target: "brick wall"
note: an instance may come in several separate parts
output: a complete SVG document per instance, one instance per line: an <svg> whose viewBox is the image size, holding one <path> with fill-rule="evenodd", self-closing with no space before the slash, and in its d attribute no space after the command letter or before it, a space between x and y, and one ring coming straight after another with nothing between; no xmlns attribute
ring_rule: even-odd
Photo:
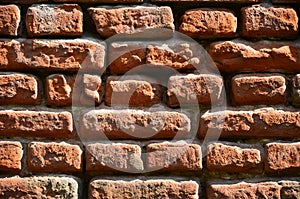
<svg viewBox="0 0 300 199"><path fill-rule="evenodd" d="M110 199L133 198L158 199L162 198L179 199L205 198L210 199L257 198L300 199L300 79L299 0L151 0L51 0L1 0L0 5L0 189L0 198L13 198Z"/></svg>

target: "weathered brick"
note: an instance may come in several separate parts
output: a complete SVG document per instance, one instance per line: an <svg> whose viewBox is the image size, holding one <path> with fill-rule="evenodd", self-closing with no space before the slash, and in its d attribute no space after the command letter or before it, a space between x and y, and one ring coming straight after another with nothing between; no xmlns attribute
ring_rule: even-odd
<svg viewBox="0 0 300 199"><path fill-rule="evenodd" d="M299 198L300 194L300 182L298 181L293 181L284 180L277 182L282 186L281 191L281 199L295 199Z"/></svg>
<svg viewBox="0 0 300 199"><path fill-rule="evenodd" d="M208 183L206 189L207 193L207 198L222 199L244 198L251 198L256 199L264 197L269 198L281 198L280 196L280 192L281 186L276 182L268 182L270 181L264 182L252 183L242 182L233 184L232 182L228 181L227 182L223 182L217 183L218 182Z"/></svg>
<svg viewBox="0 0 300 199"><path fill-rule="evenodd" d="M176 107L181 105L192 104L210 105L216 103L217 103L221 100L223 87L223 82L222 77L214 75L204 74L191 74L187 75L181 75L173 76L169 77L167 94L169 107Z"/></svg>
<svg viewBox="0 0 300 199"><path fill-rule="evenodd" d="M252 5L254 6L242 8L241 12L243 20L242 23L242 35L246 37L279 37L292 38L296 38L298 34L298 19L296 11L292 8L276 7L272 6L258 5Z"/></svg>
<svg viewBox="0 0 300 199"><path fill-rule="evenodd" d="M208 111L201 116L199 128L199 133L202 138L208 133L211 135L218 135L219 132L222 138L237 138L235 137L244 138L299 138L300 123L299 122L300 116L300 112L296 111L283 110L270 108L259 108L261 109L249 110L241 110L233 111L229 110L216 112L210 112Z"/></svg>
<svg viewBox="0 0 300 199"><path fill-rule="evenodd" d="M181 24L179 28L179 31L191 37L196 38L205 38L228 37L234 37L236 33L237 27L237 19L234 15L232 11L225 9L216 9L203 8L199 9L195 9L186 11L184 15L181 18Z"/></svg>
<svg viewBox="0 0 300 199"><path fill-rule="evenodd" d="M145 198L149 199L166 198L173 199L177 198L194 199L198 199L198 193L199 185L194 181L182 181L178 182L173 180L151 180L143 181L139 180L129 181L120 181L107 180L95 179L90 183L89 188L89 199L104 198Z"/></svg>
<svg viewBox="0 0 300 199"><path fill-rule="evenodd" d="M246 145L231 143L213 143L208 145L207 149L207 153L206 160L207 168L211 171L215 171L235 173L240 172L261 173L263 170L262 150L258 146L254 145Z"/></svg>
<svg viewBox="0 0 300 199"><path fill-rule="evenodd" d="M273 3L300 3L300 0L272 0Z"/></svg>
<svg viewBox="0 0 300 199"><path fill-rule="evenodd" d="M37 137L60 138L66 138L73 137L73 124L72 117L71 113L67 112L58 112L38 111L40 112L32 111L22 111L4 110L0 110L0 133L1 137L11 137L15 136L28 137Z"/></svg>
<svg viewBox="0 0 300 199"><path fill-rule="evenodd" d="M155 80L148 77L136 76L125 76L121 77L117 76L109 76L106 82L105 99L106 104L110 106L122 105L131 106L143 106L147 107L160 103L162 96L162 89L159 84L155 82Z"/></svg>
<svg viewBox="0 0 300 199"><path fill-rule="evenodd" d="M109 59L109 64L110 72L114 74L122 74L127 72L136 67L141 66L146 63L146 49L147 45L145 42L131 41L129 42L113 42L109 47L109 51L108 55Z"/></svg>
<svg viewBox="0 0 300 199"><path fill-rule="evenodd" d="M265 166L265 170L270 173L279 172L292 172L292 173L300 171L300 142L297 142L293 143L268 143L265 148L266 154Z"/></svg>
<svg viewBox="0 0 300 199"><path fill-rule="evenodd" d="M84 105L98 105L101 103L103 94L102 87L102 81L100 76L96 75L87 74L83 74L80 78L80 75L76 81L80 82L79 84L82 82L83 89L80 85L78 89L82 89L80 90L75 92L81 92L80 101L81 104ZM75 102L76 104L76 99L73 99L73 103ZM77 85L75 86L78 86L78 82Z"/></svg>
<svg viewBox="0 0 300 199"><path fill-rule="evenodd" d="M53 5L42 4L40 5L34 5L28 8L26 18L26 22L27 32L30 37L43 36L52 36L56 35L63 36L80 36L83 31L83 14L80 6L75 4Z"/></svg>
<svg viewBox="0 0 300 199"><path fill-rule="evenodd" d="M0 171L4 171L17 172L21 170L22 164L22 159L23 153L22 146L20 142L8 141L1 141L0 144L0 158L1 156L0 163Z"/></svg>
<svg viewBox="0 0 300 199"><path fill-rule="evenodd" d="M77 71L81 69L88 71L100 71L104 69L105 49L105 44L101 42L94 42L86 39L64 40L22 40L12 40L0 41L0 70L29 70L42 69L52 71Z"/></svg>
<svg viewBox="0 0 300 199"><path fill-rule="evenodd" d="M6 5L4 6L0 6L0 35L18 36L18 31L21 18L20 11L20 9L15 5Z"/></svg>
<svg viewBox="0 0 300 199"><path fill-rule="evenodd" d="M254 42L254 43L242 40L233 40L231 41L227 41L215 42L210 45L207 50L221 72L266 72L275 71L288 72L288 73L300 71L299 65L300 63L300 50L298 41L289 42L289 41L282 42L272 41L264 41Z"/></svg>
<svg viewBox="0 0 300 199"><path fill-rule="evenodd" d="M202 63L208 60L203 60L206 52L198 43L194 42L177 39L170 39L170 40L158 42L154 42L148 45L147 44L147 48L146 63L157 68L160 72L164 67L180 71L189 71L199 69Z"/></svg>
<svg viewBox="0 0 300 199"><path fill-rule="evenodd" d="M188 171L200 171L202 168L202 161L201 146L196 144L178 143L165 142L161 143L155 143L147 145L146 150L146 172L159 170L166 171L183 171L181 172Z"/></svg>
<svg viewBox="0 0 300 199"><path fill-rule="evenodd" d="M86 140L91 140L107 138L112 139L126 139L133 138L138 139L161 138L183 138L189 135L190 129L190 119L183 113L167 111L154 111L148 112L148 111L128 109L129 110L117 110L101 109L87 112L82 117L79 123L80 127L80 135L83 135Z"/></svg>
<svg viewBox="0 0 300 199"><path fill-rule="evenodd" d="M70 144L63 142L59 143L51 142L47 143L39 142L31 142L28 146L28 157L27 155L28 170L32 171L53 172L80 172L82 169L82 152L81 148L77 145Z"/></svg>
<svg viewBox="0 0 300 199"><path fill-rule="evenodd" d="M3 104L15 104L34 105L38 104L41 98L40 93L39 85L39 81L35 76L27 74L15 73L0 73L0 103Z"/></svg>
<svg viewBox="0 0 300 199"><path fill-rule="evenodd" d="M258 105L262 104L269 105L282 104L286 102L287 96L287 89L286 87L287 83L284 75L277 74L245 74L241 75L233 76L231 83L231 88L232 93L231 93L233 100L236 105Z"/></svg>
<svg viewBox="0 0 300 199"><path fill-rule="evenodd" d="M141 156L141 149L138 145L130 144L117 143L109 144L96 143L92 144L88 144L86 148L86 170L89 171L99 172L114 171L120 171L132 173L138 173L143 171L143 162Z"/></svg>
<svg viewBox="0 0 300 199"><path fill-rule="evenodd" d="M145 32L143 31L148 31L150 35L140 34L144 37L163 37L170 36L173 32L174 28L172 11L170 7L163 6L161 7L155 7L137 6L135 7L109 8L89 8L88 10L96 26L97 31L101 37L109 37L114 35L123 33L131 35L131 34ZM128 20L124 20L125 17ZM115 23L111 23L112 20Z"/></svg>
<svg viewBox="0 0 300 199"><path fill-rule="evenodd" d="M61 198L76 199L79 197L78 190L78 182L74 178L66 176L44 176L26 177L22 178L17 176L18 177L0 178L0 192L1 198L5 199L14 198L26 198L30 199L37 198L50 198L48 199Z"/></svg>
<svg viewBox="0 0 300 199"><path fill-rule="evenodd" d="M47 105L54 106L67 106L72 105L72 97L75 80L76 77L72 75L72 76L65 75L59 74L55 74L47 77L46 82L46 101Z"/></svg>

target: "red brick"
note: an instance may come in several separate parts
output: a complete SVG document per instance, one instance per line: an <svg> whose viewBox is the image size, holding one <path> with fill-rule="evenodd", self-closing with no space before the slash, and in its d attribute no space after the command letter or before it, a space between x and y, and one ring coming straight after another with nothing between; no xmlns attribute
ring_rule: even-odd
<svg viewBox="0 0 300 199"><path fill-rule="evenodd" d="M55 138L66 138L73 137L73 128L72 115L68 112L58 112L38 111L40 112L32 111L20 111L6 110L2 110L0 113L0 133L1 137L11 137L15 136L26 137L40 137Z"/></svg>
<svg viewBox="0 0 300 199"><path fill-rule="evenodd" d="M300 171L300 142L297 142L293 143L268 143L265 148L266 154L265 166L265 170L270 173L278 172L282 173L283 172L287 172L296 173Z"/></svg>
<svg viewBox="0 0 300 199"><path fill-rule="evenodd" d="M169 77L167 94L168 100L168 105L172 107L176 107L182 105L190 104L194 104L209 105L218 103L221 99L222 95L223 83L222 77L214 75L204 74L191 74L187 75L178 75Z"/></svg>
<svg viewBox="0 0 300 199"><path fill-rule="evenodd" d="M198 199L198 191L199 185L194 181L182 181L178 182L173 180L151 180L143 181L139 180L129 181L117 180L119 181L107 180L96 179L90 182L89 189L89 199L110 198L145 198L149 199L166 198L173 199L177 198L192 199Z"/></svg>
<svg viewBox="0 0 300 199"><path fill-rule="evenodd" d="M48 143L38 142L31 142L28 146L28 157L27 155L28 170L32 171L45 172L80 172L82 169L82 152L81 148L77 145L69 144L64 142L58 143L52 142Z"/></svg>
<svg viewBox="0 0 300 199"><path fill-rule="evenodd" d="M200 136L203 137L208 133L211 135L218 135L219 132L222 138L266 138L299 138L300 136L299 132L300 128L299 117L300 119L300 112L296 111L283 110L279 109L267 108L259 108L261 109L247 110L230 110L215 112L207 112L202 115L200 120L199 131Z"/></svg>
<svg viewBox="0 0 300 199"><path fill-rule="evenodd" d="M300 71L299 65L300 63L300 49L298 41L289 42L289 41L282 42L272 41L264 41L254 42L254 43L242 40L233 40L231 41L227 41L215 42L210 45L207 49L212 58L221 72L272 72L277 71L290 73Z"/></svg>
<svg viewBox="0 0 300 199"><path fill-rule="evenodd" d="M295 199L299 198L300 192L300 182L298 181L293 181L283 180L278 183L282 186L281 191L281 199Z"/></svg>
<svg viewBox="0 0 300 199"><path fill-rule="evenodd" d="M146 58L146 49L147 45L143 42L133 41L129 41L131 42L113 42L109 47L109 54L108 52L109 62L110 72L114 74L122 74L127 72L136 67L141 66L147 62L145 62Z"/></svg>
<svg viewBox="0 0 300 199"><path fill-rule="evenodd" d="M291 8L279 7L260 5L252 5L254 6L242 8L241 12L242 12L243 23L242 28L242 35L246 37L271 37L271 38L275 37L296 38L298 34L298 19L297 14L295 10Z"/></svg>
<svg viewBox="0 0 300 199"><path fill-rule="evenodd" d="M26 22L27 32L30 37L42 36L46 35L49 36L59 35L60 36L80 36L83 31L83 14L81 9L79 5L73 4L55 5L51 5L44 4L40 5L34 5L28 8L26 18Z"/></svg>
<svg viewBox="0 0 300 199"><path fill-rule="evenodd" d="M101 103L103 94L102 87L102 82L101 77L97 75L84 74L81 76L77 77L77 78L76 82L80 82L76 84L76 86L80 85L82 81L82 88L79 88L78 87L79 91L75 91L78 92L82 92L80 98L80 103L83 105L98 105ZM76 104L76 99L73 99L73 103L75 102ZM80 91L80 89L82 89L82 91Z"/></svg>
<svg viewBox="0 0 300 199"><path fill-rule="evenodd" d="M0 6L0 35L18 36L18 31L21 18L20 11L20 10L17 6L13 5L9 5L5 6Z"/></svg>
<svg viewBox="0 0 300 199"><path fill-rule="evenodd" d="M30 199L37 198L63 198L76 199L79 197L78 190L78 182L74 178L66 176L44 176L26 177L22 178L17 176L16 177L0 178L0 192L1 198L5 199L14 198L26 198Z"/></svg>
<svg viewBox="0 0 300 199"><path fill-rule="evenodd" d="M109 144L93 143L95 144L88 144L86 148L86 170L89 171L99 172L114 171L121 171L131 173L139 173L143 171L143 162L141 156L141 149L138 145L117 143Z"/></svg>
<svg viewBox="0 0 300 199"><path fill-rule="evenodd" d="M59 74L53 74L55 75L48 76L46 80L46 101L47 105L54 106L68 106L72 105L72 97L75 80L76 77L72 75L72 76L65 75Z"/></svg>
<svg viewBox="0 0 300 199"><path fill-rule="evenodd" d="M203 8L199 9L195 9L186 11L184 15L181 18L181 24L179 28L179 31L191 37L196 38L205 38L228 37L234 37L236 33L237 27L237 19L234 15L232 11L225 9L216 9Z"/></svg>
<svg viewBox="0 0 300 199"><path fill-rule="evenodd" d="M264 182L252 183L242 182L234 184L232 182L228 181L227 182L213 183L208 183L207 188L207 198L222 199L244 198L251 198L256 199L264 197L267 198L281 198L280 196L280 192L281 186L276 182Z"/></svg>
<svg viewBox="0 0 300 199"><path fill-rule="evenodd" d="M131 34L143 32L147 30L150 35L142 34L142 37L163 37L170 36L173 32L174 28L172 11L170 7L163 6L161 7L155 7L137 6L135 7L109 8L89 8L88 10L96 26L97 31L101 37L109 37L114 35L123 33L131 35ZM129 19L124 21L124 18ZM112 20L115 23L111 23ZM157 31L154 29L158 29Z"/></svg>
<svg viewBox="0 0 300 199"><path fill-rule="evenodd" d="M186 41L178 39L170 39L170 40L158 42L154 42L146 46L147 48L146 63L155 68L156 67L161 72L165 67L170 70L171 69L182 71L188 71L195 70L196 67L198 70L203 62L208 60L204 60L204 55L206 51L196 42ZM145 66L149 68L149 65ZM167 70L166 74L169 71Z"/></svg>
<svg viewBox="0 0 300 199"><path fill-rule="evenodd" d="M165 142L161 143L155 143L147 145L146 150L147 151L146 156L146 172L159 170L166 171L174 171L178 172L183 171L181 172L190 171L200 171L202 168L202 161L201 146L196 144L178 143Z"/></svg>
<svg viewBox="0 0 300 199"><path fill-rule="evenodd" d="M159 84L155 82L155 80L148 77L138 76L111 76L107 78L106 85L106 90L105 99L106 105L111 106L123 105L128 106L143 106L148 107L160 103L162 96L162 90Z"/></svg>
<svg viewBox="0 0 300 199"><path fill-rule="evenodd" d="M117 110L101 109L99 110L95 110L85 113L82 117L79 123L80 127L80 135L84 136L84 139L91 140L107 138L112 139L126 139L133 138L138 139L161 138L183 138L189 135L190 129L190 120L186 115L181 113L168 111L154 111L148 112L148 111L128 109L126 110Z"/></svg>
<svg viewBox="0 0 300 199"><path fill-rule="evenodd" d="M1 141L0 144L0 158L1 156L0 163L0 171L18 172L21 170L22 164L22 159L23 153L22 146L20 142L8 141Z"/></svg>
<svg viewBox="0 0 300 199"><path fill-rule="evenodd" d="M39 85L39 81L35 76L27 74L15 73L0 73L0 103L3 104L18 104L31 105L35 105L39 103L41 98L40 93Z"/></svg>
<svg viewBox="0 0 300 199"><path fill-rule="evenodd" d="M50 71L77 71L80 69L87 71L99 71L104 69L105 49L105 44L101 42L95 42L83 39L67 40L18 40L14 40L0 41L0 70L28 70L30 71L38 69L42 69Z"/></svg>
<svg viewBox="0 0 300 199"><path fill-rule="evenodd" d="M258 146L254 145L246 145L231 143L214 143L208 145L207 149L207 153L206 160L207 168L211 171L215 171L235 173L243 172L256 173L261 173L263 170L262 150Z"/></svg>
<svg viewBox="0 0 300 199"><path fill-rule="evenodd" d="M234 103L238 105L258 105L262 104L269 105L282 104L286 102L287 96L287 89L286 87L287 83L284 75L277 74L245 74L241 75L233 76L231 83L232 95Z"/></svg>

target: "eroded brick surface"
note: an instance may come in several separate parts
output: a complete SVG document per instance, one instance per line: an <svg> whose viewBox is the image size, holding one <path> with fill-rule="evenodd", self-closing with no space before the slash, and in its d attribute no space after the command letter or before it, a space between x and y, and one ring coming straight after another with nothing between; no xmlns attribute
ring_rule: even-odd
<svg viewBox="0 0 300 199"><path fill-rule="evenodd" d="M0 35L17 36L21 18L20 11L20 9L15 5L3 5L5 6L0 6Z"/></svg>
<svg viewBox="0 0 300 199"><path fill-rule="evenodd" d="M230 10L222 9L213 9L204 8L200 9L195 9L186 11L185 13L181 18L182 23L179 28L179 31L191 37L196 38L204 38L227 37L231 37L235 36L237 28L237 19L234 15Z"/></svg>
<svg viewBox="0 0 300 199"><path fill-rule="evenodd" d="M139 180L129 181L117 181L96 179L91 182L89 186L89 198L92 199L107 197L112 198L122 198L131 197L153 199L166 197L172 199L178 198L193 199L198 199L198 184L194 181L183 181L179 182L172 180L151 180L143 181Z"/></svg>
<svg viewBox="0 0 300 199"><path fill-rule="evenodd" d="M30 171L51 172L80 172L82 169L82 152L81 148L77 145L70 144L62 142L61 143L51 142L47 143L39 142L31 142L28 146L28 156L27 158L28 168Z"/></svg>
<svg viewBox="0 0 300 199"><path fill-rule="evenodd" d="M1 156L0 163L0 170L3 171L8 171L13 172L20 171L22 167L22 165L23 149L22 145L20 142L12 141L1 141L0 144L0 158Z"/></svg>
<svg viewBox="0 0 300 199"><path fill-rule="evenodd" d="M83 31L83 14L79 5L74 4L54 5L40 4L42 5L34 5L28 8L26 19L26 23L28 35L32 37L37 36L50 36L54 35L75 36L80 36Z"/></svg>

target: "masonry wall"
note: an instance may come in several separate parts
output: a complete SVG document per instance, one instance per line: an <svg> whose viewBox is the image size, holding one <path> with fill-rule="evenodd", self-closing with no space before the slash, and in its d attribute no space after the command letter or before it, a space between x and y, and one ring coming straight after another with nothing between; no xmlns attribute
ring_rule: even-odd
<svg viewBox="0 0 300 199"><path fill-rule="evenodd" d="M157 199L161 198L180 199L205 198L210 199L257 198L300 199L300 79L299 0L154 0L150 1L130 0L1 0L0 5L0 184L0 198L60 198L65 199L86 198L111 199L132 198Z"/></svg>

